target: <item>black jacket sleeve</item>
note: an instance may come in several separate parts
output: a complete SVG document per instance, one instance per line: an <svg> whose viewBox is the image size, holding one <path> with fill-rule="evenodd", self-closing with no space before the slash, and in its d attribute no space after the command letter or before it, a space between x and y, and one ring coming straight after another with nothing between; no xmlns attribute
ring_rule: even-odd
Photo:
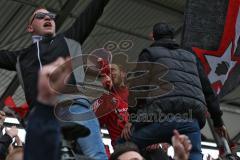
<svg viewBox="0 0 240 160"><path fill-rule="evenodd" d="M109 0L91 0L86 8L80 15L76 20L75 22L64 34L67 38L71 38L77 41L81 44L83 44L83 43L89 35L93 29L97 21L102 14L105 7Z"/></svg>
<svg viewBox="0 0 240 160"><path fill-rule="evenodd" d="M17 57L15 52L10 52L5 50L1 50L0 53L0 68L5 69L12 71L15 71L16 69L16 65Z"/></svg>
<svg viewBox="0 0 240 160"><path fill-rule="evenodd" d="M209 112L212 119L215 127L221 127L223 125L222 116L222 111L220 109L219 99L215 92L214 92L212 88L209 80L204 70L202 65L201 64L197 58L197 65L200 79L203 91L207 105L208 111Z"/></svg>
<svg viewBox="0 0 240 160"><path fill-rule="evenodd" d="M2 160L6 158L4 157L6 157L9 145L12 143L12 138L7 134L6 134L0 137L0 159Z"/></svg>

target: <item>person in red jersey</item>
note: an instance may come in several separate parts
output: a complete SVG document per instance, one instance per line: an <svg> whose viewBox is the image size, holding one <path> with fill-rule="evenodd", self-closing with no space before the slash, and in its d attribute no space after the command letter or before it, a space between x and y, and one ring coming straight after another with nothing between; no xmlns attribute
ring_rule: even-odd
<svg viewBox="0 0 240 160"><path fill-rule="evenodd" d="M103 78L102 79L102 83L105 89L109 90L109 94L105 93L98 99L97 99L93 105L93 108L97 117L99 118L99 121L101 126L105 126L108 130L112 142L112 146L116 145L116 140L120 137L123 129L128 122L128 94L129 96L128 88L125 83L126 75L126 74L122 66L114 64L108 65L110 72L106 72L102 73Z"/></svg>

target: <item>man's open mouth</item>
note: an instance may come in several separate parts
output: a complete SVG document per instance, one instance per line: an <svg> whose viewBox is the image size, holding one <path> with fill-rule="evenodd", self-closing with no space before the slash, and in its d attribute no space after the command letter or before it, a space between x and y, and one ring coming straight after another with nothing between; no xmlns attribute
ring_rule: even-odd
<svg viewBox="0 0 240 160"><path fill-rule="evenodd" d="M50 22L46 22L46 24L45 22L43 26L46 27L52 27L52 24Z"/></svg>

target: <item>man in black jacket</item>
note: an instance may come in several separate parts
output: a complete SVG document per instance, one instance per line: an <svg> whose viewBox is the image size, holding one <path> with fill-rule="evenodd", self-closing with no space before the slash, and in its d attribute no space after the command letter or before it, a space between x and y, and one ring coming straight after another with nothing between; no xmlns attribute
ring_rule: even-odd
<svg viewBox="0 0 240 160"><path fill-rule="evenodd" d="M201 65L195 55L187 51L180 48L173 38L174 34L174 29L165 23L158 23L153 28L153 33L154 43L149 47L144 49L140 55L138 60L139 62L138 66L142 66L144 64L152 64L145 67L149 72L149 76L144 86L150 85L151 89L147 93L145 87L145 98L137 99L136 107L129 107L130 120L133 122L131 140L141 148L145 147L148 145L160 142L170 142L174 129L178 130L181 134L187 135L191 141L192 145L192 149L190 155L190 160L198 160L202 159L201 150L201 137L200 130L205 125L207 109L219 134L223 136L226 134L225 128L221 119L222 113L220 109L218 98L213 91ZM138 82L134 80L134 84L130 84L130 91L132 86L136 86ZM154 92L153 85L157 85L158 89ZM130 126L126 126L124 130L129 131ZM130 95L129 99L136 99L133 94L133 98ZM160 95L155 95L157 91ZM139 68L142 70L145 68Z"/></svg>
<svg viewBox="0 0 240 160"><path fill-rule="evenodd" d="M37 99L38 95L37 85L38 81L38 74L44 65L54 62L60 57L64 58L71 57L81 56L81 45L88 36L94 27L98 19L102 14L104 8L108 1L109 0L91 0L85 10L80 15L69 29L63 33L56 35L55 30L56 26L54 21L55 15L43 8L36 9L29 20L27 31L32 34L33 44L27 48L19 51L11 52L4 50L0 50L0 68L1 68L13 71L17 71L20 82L24 90L26 99L31 109L31 112L29 116L28 121L24 159L27 160L52 160L59 159L60 137L60 129L59 124L54 115L54 107L46 103L46 101L40 101ZM81 62L79 59L78 64L71 64L74 66L81 66L72 73L69 82L73 85L84 81L84 70ZM104 153L103 157L106 157L103 148L99 153ZM101 159L106 159L104 158L98 157ZM97 145L93 145L94 148Z"/></svg>

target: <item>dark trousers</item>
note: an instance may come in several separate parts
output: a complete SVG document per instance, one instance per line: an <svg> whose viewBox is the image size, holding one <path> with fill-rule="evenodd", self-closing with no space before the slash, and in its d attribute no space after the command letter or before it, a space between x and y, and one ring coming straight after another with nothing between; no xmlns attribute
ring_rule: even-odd
<svg viewBox="0 0 240 160"><path fill-rule="evenodd" d="M26 142L24 152L24 160L59 160L60 158L60 127L58 122L54 115L54 107L45 105L44 104L36 103L34 106L34 110L30 113L28 121L26 138Z"/></svg>

